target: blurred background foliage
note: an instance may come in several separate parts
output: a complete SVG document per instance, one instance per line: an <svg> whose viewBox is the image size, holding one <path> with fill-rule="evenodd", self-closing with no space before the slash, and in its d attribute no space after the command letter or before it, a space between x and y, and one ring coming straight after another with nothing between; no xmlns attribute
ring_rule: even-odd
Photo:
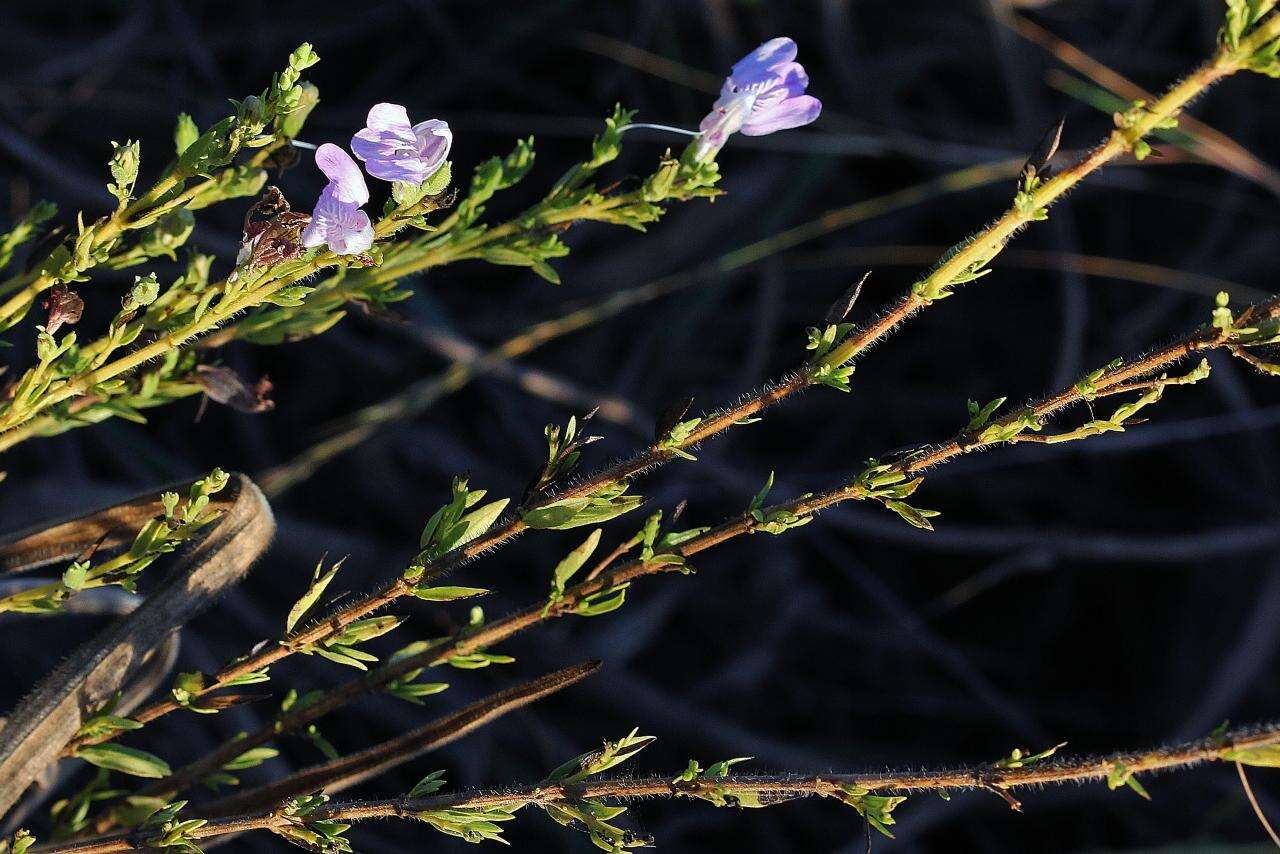
<svg viewBox="0 0 1280 854"><path fill-rule="evenodd" d="M420 277L393 322L357 312L325 336L284 347L232 346L225 360L244 375L273 380L277 409L254 416L190 400L152 412L147 427L119 420L24 445L3 459L0 519L7 530L221 466L260 475L323 436L326 424L446 368L445 345L495 345L532 322L702 262L834 210L973 166L1025 158L1049 125L1065 114L1064 150L1093 144L1111 127L1096 90L1009 24L1021 14L1146 88L1159 88L1209 53L1222 12L1220 0L1063 0L1018 5L971 0L396 2L31 2L7 0L0 9L0 209L8 220L42 197L99 213L112 201L101 190L109 140L142 139L144 172L169 148L175 114L188 110L202 125L225 111L225 99L257 91L301 39L315 43L322 101L303 138L344 143L375 101L394 101L453 125L455 176L533 132L539 156L533 175L500 201L514 213L581 155L615 101L640 111L637 120L694 127L731 62L768 36L792 35L826 112L812 130L734 142L722 156L724 199L678 206L646 236L590 224L572 230L558 288L523 270L466 262ZM757 769L840 770L975 762L1068 739L1073 752L1152 744L1276 714L1280 608L1277 389L1219 356L1201 393L1170 395L1149 425L1079 445L1010 448L950 465L929 477L919 502L942 511L935 534L912 529L874 505L841 507L788 536L734 543L695 562L699 574L640 583L621 612L593 621L562 621L511 643L516 665L447 675L454 688L420 708L378 696L343 711L320 728L343 751L357 749L524 677L591 656L608 661L600 674L352 794L391 796L438 766L458 788L535 781L566 757L637 726L660 737L637 769L682 768L686 759L753 755ZM275 500L281 531L268 557L236 591L184 633L181 669L211 668L253 639L272 637L321 553L348 554L344 584L361 590L401 568L455 473L498 495L519 495L544 453L541 426L605 401L588 469L649 442L654 415L682 395L709 409L799 362L806 327L865 269L874 269L854 319L898 295L941 250L1008 206L1015 182L1004 176L954 193L935 183L900 206L874 202L872 216L726 274L701 273L690 287L536 351L513 373L482 378L421 414L383 429ZM655 508L689 499L686 521L700 525L742 508L772 468L778 499L831 485L888 449L949 436L965 421L965 399L1028 398L1206 320L1220 279L1242 297L1274 289L1280 217L1273 174L1249 180L1167 148L1164 160L1108 169L1017 242L982 283L935 307L860 362L851 396L817 390L640 483ZM1231 767L1149 780L1152 804L1098 785L1028 794L1022 816L991 795L912 799L898 812L897 840L874 839L876 851L1245 851L1262 838ZM864 851L864 830L844 807L816 802L743 813L680 802L642 804L631 813L669 851ZM494 615L545 595L549 570L581 533L533 535L456 575L455 582L495 588L483 606ZM1280 163L1275 82L1252 76L1232 80L1196 106L1194 113L1267 161ZM92 626L28 621L0 628L0 705L7 706ZM251 706L202 721L174 714L156 724L151 746L171 761L188 759L261 719ZM422 827L378 822L351 834L363 850L463 849ZM191 242L231 263L246 203L213 210ZM519 820L508 833L523 851L591 851L586 839L539 820ZM421 605L383 649L449 629L466 608ZM643 174L670 137L630 134L616 175ZM321 660L290 661L286 680L305 689L347 677ZM246 782L317 760L313 746L295 740ZM287 195L309 200L320 182L307 162L280 181ZM1265 809L1280 816L1280 782L1260 771L1254 782ZM84 294L106 314L133 274ZM280 840L241 838L236 851L280 851Z"/></svg>

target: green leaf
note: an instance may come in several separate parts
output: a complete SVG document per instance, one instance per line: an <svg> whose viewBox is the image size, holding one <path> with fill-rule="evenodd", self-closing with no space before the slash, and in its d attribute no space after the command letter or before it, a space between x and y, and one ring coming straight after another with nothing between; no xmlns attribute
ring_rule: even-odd
<svg viewBox="0 0 1280 854"><path fill-rule="evenodd" d="M1239 762L1246 765L1262 767L1280 767L1280 744L1271 744L1255 747L1233 748L1226 748L1220 755L1225 761Z"/></svg>
<svg viewBox="0 0 1280 854"><path fill-rule="evenodd" d="M1016 769L1030 766L1042 762L1056 754L1059 750L1066 746L1067 742L1062 742L1039 752L1030 754L1020 748L1014 748L1008 756L1002 758L994 763L994 767Z"/></svg>
<svg viewBox="0 0 1280 854"><path fill-rule="evenodd" d="M753 498L748 507L748 512L754 516L764 505L765 501L772 490L774 485L775 473L771 471L766 481L761 489Z"/></svg>
<svg viewBox="0 0 1280 854"><path fill-rule="evenodd" d="M628 486L624 481L607 484L588 497L577 497L553 501L526 511L522 518L527 526L537 529L563 530L586 525L603 523L639 507L644 501L642 496L626 494Z"/></svg>
<svg viewBox="0 0 1280 854"><path fill-rule="evenodd" d="M627 584L623 584L591 595L585 598L573 608L573 613L587 617L598 616L609 613L621 607L625 602Z"/></svg>
<svg viewBox="0 0 1280 854"><path fill-rule="evenodd" d="M102 740L111 737L120 732L139 729L144 725L131 719L104 713L86 719L76 734L76 737L92 740Z"/></svg>
<svg viewBox="0 0 1280 854"><path fill-rule="evenodd" d="M291 633L300 620L315 606L329 584L343 565L345 558L334 564L327 572L323 572L324 561L323 557L317 564L313 572L312 582L307 591L297 601L291 609L286 620L286 634Z"/></svg>
<svg viewBox="0 0 1280 854"><path fill-rule="evenodd" d="M489 594L489 590L480 588L457 586L448 586L430 587L418 586L413 589L413 595L426 601L441 602L470 598Z"/></svg>
<svg viewBox="0 0 1280 854"><path fill-rule="evenodd" d="M567 584L594 552L598 545L602 534L602 529L596 528L584 542L570 552L554 569L552 587L558 594L563 592Z"/></svg>
<svg viewBox="0 0 1280 854"><path fill-rule="evenodd" d="M970 420L964 432L971 432L985 426L997 409L1004 404L1007 398L999 397L989 402L984 406L980 406L973 400L968 401L968 408Z"/></svg>
<svg viewBox="0 0 1280 854"><path fill-rule="evenodd" d="M480 669L493 664L507 664L515 662L515 658L511 656L481 652L468 653L470 654L452 656L447 662L451 666L460 669Z"/></svg>
<svg viewBox="0 0 1280 854"><path fill-rule="evenodd" d="M1109 789L1113 791L1122 786L1126 786L1144 799L1150 801L1150 795L1134 775L1134 771L1123 764L1117 761L1108 772L1106 783Z"/></svg>
<svg viewBox="0 0 1280 854"><path fill-rule="evenodd" d="M409 792L407 798L417 798L429 796L442 788L446 785L445 776L446 772L443 770L437 770L427 775L416 783Z"/></svg>
<svg viewBox="0 0 1280 854"><path fill-rule="evenodd" d="M354 621L345 626L342 631L323 642L325 645L342 646L349 646L362 643L387 633L393 630L404 621L404 617L392 615L382 615L384 616L366 618ZM375 660L371 657L367 660Z"/></svg>
<svg viewBox="0 0 1280 854"><path fill-rule="evenodd" d="M423 811L417 814L418 818L443 833L460 838L471 843L478 843L486 840L503 842L502 829L498 823L514 819L513 809L509 807L492 807L490 808L459 808Z"/></svg>
<svg viewBox="0 0 1280 854"><path fill-rule="evenodd" d="M115 744L101 744L80 747L76 750L75 755L98 767L121 772L139 777L157 779L169 776L172 771L166 762L147 752Z"/></svg>
<svg viewBox="0 0 1280 854"><path fill-rule="evenodd" d="M423 683L401 680L394 680L387 684L384 690L401 699L422 706L421 698L443 692L449 688L449 684L437 682ZM412 678L416 678L416 672Z"/></svg>
<svg viewBox="0 0 1280 854"><path fill-rule="evenodd" d="M200 137L199 129L191 116L185 112L179 114L174 132L174 141L176 154L180 156Z"/></svg>
<svg viewBox="0 0 1280 854"><path fill-rule="evenodd" d="M841 784L839 793L834 796L852 807L875 829L886 837L894 838L892 833L888 828L896 823L892 813L906 798L902 796L880 796L871 794L869 790L852 784Z"/></svg>
<svg viewBox="0 0 1280 854"><path fill-rule="evenodd" d="M257 747L246 751L221 767L226 771L234 771L243 770L259 766L264 762L279 755L277 750L267 747Z"/></svg>
<svg viewBox="0 0 1280 854"><path fill-rule="evenodd" d="M490 529L511 501L505 497L476 508L458 520L458 524L466 526L461 535L450 544L448 548L455 548L465 545Z"/></svg>
<svg viewBox="0 0 1280 854"><path fill-rule="evenodd" d="M617 741L606 741L601 749L580 755L556 768L547 777L548 782L571 784L583 781L589 777L602 773L630 759L655 741L656 737L638 735L638 729L633 729L630 733Z"/></svg>

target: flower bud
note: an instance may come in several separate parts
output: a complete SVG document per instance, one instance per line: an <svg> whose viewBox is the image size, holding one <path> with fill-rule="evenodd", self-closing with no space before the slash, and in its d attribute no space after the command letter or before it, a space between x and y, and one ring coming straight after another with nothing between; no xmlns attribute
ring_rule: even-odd
<svg viewBox="0 0 1280 854"><path fill-rule="evenodd" d="M179 209L162 217L145 230L140 240L140 245L148 257L165 256L171 259L175 258L175 249L184 245L192 232L195 224L194 216L189 210Z"/></svg>
<svg viewBox="0 0 1280 854"><path fill-rule="evenodd" d="M140 144L136 141L130 141L123 144L112 142L113 154L109 162L109 168L114 182L107 186L110 193L123 203L131 196L138 174L140 162Z"/></svg>
<svg viewBox="0 0 1280 854"><path fill-rule="evenodd" d="M159 294L159 285L155 274L149 274L145 277L139 276L135 278L135 282L131 289L128 299L136 306L146 306L155 301Z"/></svg>

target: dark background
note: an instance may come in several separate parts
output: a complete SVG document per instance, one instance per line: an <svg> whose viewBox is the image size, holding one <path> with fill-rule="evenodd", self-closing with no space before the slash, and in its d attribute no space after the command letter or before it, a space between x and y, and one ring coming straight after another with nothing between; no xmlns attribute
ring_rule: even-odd
<svg viewBox="0 0 1280 854"><path fill-rule="evenodd" d="M929 477L916 503L943 511L936 534L916 531L873 505L842 507L796 533L739 540L696 559L698 575L642 581L612 616L561 621L509 644L515 666L446 674L454 688L421 708L373 697L321 724L341 750L359 749L500 687L591 656L608 662L598 676L350 794L392 796L438 766L458 788L534 781L562 760L636 727L660 738L633 767L662 773L731 756L753 756L755 770L856 770L977 763L1066 740L1074 752L1102 751L1203 735L1220 722L1266 720L1280 702L1273 671L1280 630L1276 433L1280 388L1233 361L1215 357L1213 377L1193 390L1172 389L1146 426L1078 445L1006 449L946 466ZM0 8L0 206L20 213L35 197L102 212L109 139L141 138L144 151L168 151L174 114L186 109L204 124L225 113L225 99L258 91L298 41L312 40L324 61L309 73L323 94L303 138L344 142L376 100L406 103L413 117L442 116L455 128L455 176L531 131L539 138L535 173L490 209L517 211L578 157L615 100L641 110L640 119L694 127L713 97L686 84L713 81L752 46L778 33L794 36L826 113L812 128L755 141L736 137L722 157L726 198L677 207L646 236L603 225L573 229L559 289L524 271L466 262L419 278L401 316L488 345L572 305L676 271L822 213L970 165L1025 154L1062 113L1066 149L1100 140L1111 119L1046 84L1054 60L997 23L988 4L966 0L859 0L855 2L173 2L9 3ZM741 508L772 468L781 498L834 485L877 452L947 436L963 425L965 398L1038 396L1119 355L1135 353L1207 320L1215 286L1172 273L1158 286L996 262L996 273L928 311L860 363L851 396L816 390L639 483L656 508L687 498L689 523L711 522ZM647 442L654 412L683 394L710 408L799 363L804 332L864 266L822 250L952 243L1003 210L1014 192L1010 181L925 200L647 306L539 351L524 363L626 404L629 424L597 423L585 466L594 468ZM275 634L320 555L350 555L342 584L359 591L401 569L455 473L500 495L518 494L543 455L541 428L582 408L544 400L505 380L483 378L414 420L389 427L279 499L277 543L243 586L184 633L182 669L208 668ZM304 448L327 422L443 369L442 358L356 315L319 339L273 348L235 345L225 358L247 376L271 375L279 408L257 417L214 406L197 424L195 399L153 412L147 427L119 421L24 445L3 459L0 518L7 529L221 466L260 473ZM872 839L879 851L1016 851L1253 850L1264 838L1228 765L1146 780L1153 803L1095 784L1025 794L1023 816L989 794L913 798L899 810L898 840ZM1142 261L1268 291L1278 258L1276 196L1212 166L1181 164L1107 170L1019 240L1016 247ZM1034 19L1143 85L1159 88L1209 53L1221 12L1221 0L1059 0L1033 10ZM857 814L834 803L812 801L744 814L697 803L638 803L626 819L671 851L862 851L867 843ZM529 536L457 574L456 582L496 588L483 604L492 615L544 596L551 565L586 532ZM1195 112L1270 162L1280 162L1277 82L1243 76L1199 102ZM82 634L31 619L0 624L0 692L8 705ZM177 763L254 724L265 710L242 710L212 718L169 717L135 741ZM428 828L384 821L352 831L359 850L464 850ZM517 851L593 851L586 839L530 812L508 827ZM855 313L861 319L912 283L922 264L880 262ZM246 202L213 210L193 241L229 262ZM273 670L276 686L325 687L352 673L310 658ZM670 138L634 135L610 176L644 175ZM467 608L415 606L398 642L446 631ZM283 757L243 777L257 782L319 758L307 743L286 742ZM1265 806L1280 818L1280 780L1259 768L1252 777ZM298 199L316 192L319 176L306 164L283 180ZM694 69L631 62L611 38ZM237 851L283 851L284 843L263 836L232 842ZM85 288L87 298L123 289L120 275Z"/></svg>

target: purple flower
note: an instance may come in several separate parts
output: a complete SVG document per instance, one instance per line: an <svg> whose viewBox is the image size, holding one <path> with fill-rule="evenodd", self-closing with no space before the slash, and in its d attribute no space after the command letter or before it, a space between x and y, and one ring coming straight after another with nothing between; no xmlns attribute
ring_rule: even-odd
<svg viewBox="0 0 1280 854"><path fill-rule="evenodd" d="M302 245L309 248L326 244L333 252L343 255L363 253L371 247L374 237L374 230L368 214L360 208L369 200L368 188L358 165L342 148L327 142L317 149L315 157L317 165L330 180L319 196L309 223L301 236Z"/></svg>
<svg viewBox="0 0 1280 854"><path fill-rule="evenodd" d="M818 99L804 94L809 79L803 67L795 61L798 50L794 40L780 36L764 43L734 66L709 114L701 122L696 154L699 160L715 154L735 131L751 136L759 136L812 123L820 114L822 105Z"/></svg>
<svg viewBox="0 0 1280 854"><path fill-rule="evenodd" d="M434 118L411 126L404 106L387 103L378 103L370 111L367 118L367 127L353 135L351 147L356 156L365 162L367 171L371 176L390 182L406 182L418 185L428 178L445 162L452 144L452 133L445 121Z"/></svg>

